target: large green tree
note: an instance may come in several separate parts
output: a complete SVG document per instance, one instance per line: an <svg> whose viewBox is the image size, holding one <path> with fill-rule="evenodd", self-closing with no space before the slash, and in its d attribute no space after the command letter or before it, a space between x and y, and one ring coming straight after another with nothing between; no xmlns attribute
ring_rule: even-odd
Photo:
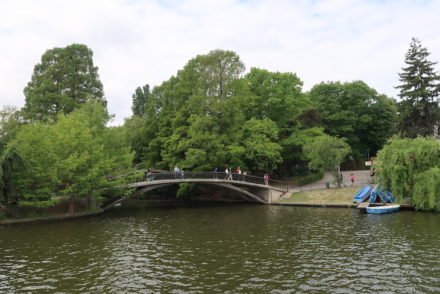
<svg viewBox="0 0 440 294"><path fill-rule="evenodd" d="M125 135L121 134L119 129L108 129L104 126L108 120L107 113L102 103L91 101L67 115L60 114L56 122L51 124L39 122L25 125L18 132L15 138L8 143L8 148L15 148L20 158L20 164L14 165L12 169L13 191L14 198L22 205L51 205L57 195L70 199L83 198L100 198L108 188L119 184L119 181L110 181L108 176L117 173L125 173L132 161L128 144L123 144Z"/></svg>
<svg viewBox="0 0 440 294"><path fill-rule="evenodd" d="M399 104L399 110L400 114L399 123L399 130L403 136L413 138L420 136L433 136L435 128L438 127L440 119L440 110L438 102L438 98L440 94L440 77L434 68L436 63L428 60L429 53L427 48L423 47L418 39L413 38L409 48L405 56L405 61L406 65L399 74L401 84L395 87L400 90L399 95L402 100Z"/></svg>
<svg viewBox="0 0 440 294"><path fill-rule="evenodd" d="M309 98L302 93L302 82L295 73L291 73L271 72L265 69L253 68L244 78L248 93L242 97L240 107L244 113L247 120L257 119L258 120L270 120L275 122L277 137L275 143L281 145L281 162L277 162L276 169L277 174L290 174L303 172L307 167L306 159L302 155L302 146L306 143L308 135L314 133L308 131L309 128L316 126L311 123L304 123L303 117L307 117L306 112L312 107Z"/></svg>
<svg viewBox="0 0 440 294"><path fill-rule="evenodd" d="M24 93L26 98L25 105L22 111L25 118L32 121L36 121L53 122L59 113L67 114L78 108L90 100L98 101L105 105L106 102L104 96L103 87L98 75L98 69L93 62L93 52L86 45L78 44L73 44L63 48L54 48L46 51L43 55L40 62L34 68L32 79L24 89Z"/></svg>
<svg viewBox="0 0 440 294"><path fill-rule="evenodd" d="M340 186L339 177L339 168L341 164L351 152L350 146L346 143L344 139L334 137L324 134L324 135L316 137L312 142L304 147L304 151L309 160L309 164L310 168L316 170L324 172L328 171L332 172L335 180Z"/></svg>
<svg viewBox="0 0 440 294"><path fill-rule="evenodd" d="M325 132L330 135L345 138L353 151L352 155L354 159L361 162L366 159L368 155L374 155L377 151L381 149L386 140L394 133L397 119L397 113L395 102L391 99L384 95L379 94L362 81L355 81L349 83L331 82L318 84L313 87L309 93L310 98L320 116L320 120Z"/></svg>
<svg viewBox="0 0 440 294"><path fill-rule="evenodd" d="M238 143L243 117L238 106L237 100L243 88L243 84L239 79L245 67L236 53L230 51L214 50L205 55L199 55L192 59L173 77L153 89L151 97L146 104L146 112L144 118L144 126L140 132L131 132L132 143L136 154L135 158L141 161L143 165L167 169L178 163L184 168L195 170L202 170L211 169L216 166L220 167L233 161L233 154L238 149L233 147ZM136 124L135 120L128 120L127 124Z"/></svg>
<svg viewBox="0 0 440 294"><path fill-rule="evenodd" d="M275 122L280 129L287 128L293 124L296 117L301 111L305 102L302 93L302 81L293 73L289 73L271 72L264 69L252 68L250 72L245 76L245 80L250 92L248 98L244 100L243 110L245 111L247 118L265 119L268 118Z"/></svg>

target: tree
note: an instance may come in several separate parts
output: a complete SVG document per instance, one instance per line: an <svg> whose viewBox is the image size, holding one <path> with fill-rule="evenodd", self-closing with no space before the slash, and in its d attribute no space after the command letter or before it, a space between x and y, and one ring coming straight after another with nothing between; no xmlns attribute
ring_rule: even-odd
<svg viewBox="0 0 440 294"><path fill-rule="evenodd" d="M393 195L396 196L399 202L408 197L413 205L421 209L434 209L440 212L440 143L436 139L419 137L414 139L406 138L399 138L395 137L379 152L377 162L376 170L382 184L392 191Z"/></svg>
<svg viewBox="0 0 440 294"><path fill-rule="evenodd" d="M335 180L340 186L339 177L339 166L344 160L351 152L350 146L346 143L344 139L339 138L326 135L321 135L323 136L316 137L312 143L304 146L304 152L309 160L309 168L320 171L331 171L334 176Z"/></svg>
<svg viewBox="0 0 440 294"><path fill-rule="evenodd" d="M14 107L8 106L4 106L0 111L0 203L7 203L16 202L13 195L12 174L12 167L20 164L20 159L15 146L8 146L8 143L14 138L20 127L20 119L18 110Z"/></svg>
<svg viewBox="0 0 440 294"><path fill-rule="evenodd" d="M252 68L250 72L244 77L250 92L249 98L244 101L243 109L245 110L248 119L252 118L261 119L270 119L275 122L280 129L287 128L301 111L304 102L301 91L302 86L302 82L295 74L291 73L270 72L264 69Z"/></svg>
<svg viewBox="0 0 440 294"><path fill-rule="evenodd" d="M410 44L410 47L405 56L405 62L407 66L402 68L402 72L399 75L401 84L395 87L400 90L399 96L402 100L399 104L399 110L400 114L399 123L399 131L404 137L414 138L418 136L433 136L435 128L439 125L440 117L440 109L438 103L438 97L440 93L440 75L433 69L436 63L428 60L429 53L427 48L423 47L418 39L413 38Z"/></svg>
<svg viewBox="0 0 440 294"><path fill-rule="evenodd" d="M107 129L105 125L108 120L107 112L101 102L91 101L67 115L60 114L55 123L36 123L24 125L18 132L14 139L8 143L8 148L15 147L20 158L22 164L13 166L11 174L15 193L20 205L37 206L45 206L54 204L56 197L60 196L70 199L98 199L111 187L120 185L120 181L111 181L107 178L116 172L125 171L131 163L132 159L128 144L125 144L123 130L118 128Z"/></svg>
<svg viewBox="0 0 440 294"><path fill-rule="evenodd" d="M237 102L238 96L243 88L243 84L239 79L245 67L237 54L231 51L215 50L205 55L199 55L189 61L177 74L153 89L151 95L146 103L143 128L138 132L129 132L132 142L136 160L142 160L140 164L165 169L170 168L177 163L182 167L194 170L205 170L225 165L235 160L242 125L244 120ZM126 124L137 125L138 121L130 120Z"/></svg>
<svg viewBox="0 0 440 294"><path fill-rule="evenodd" d="M309 94L311 100L320 115L320 119L325 132L330 135L346 139L352 150L353 159L359 162L363 162L366 158L368 154L374 154L383 147L386 141L394 132L397 119L397 110L394 101L385 95L381 95L362 81L355 81L349 83L331 82L318 84L313 87Z"/></svg>
<svg viewBox="0 0 440 294"><path fill-rule="evenodd" d="M86 45L78 44L73 44L63 48L54 48L46 51L41 58L41 62L35 66L31 80L25 88L24 92L26 99L24 108L22 110L24 117L32 121L38 121L51 122L55 121L58 113L67 114L78 108L90 100L98 101L105 105L106 103L103 91L103 87L98 75L98 68L93 65L93 53Z"/></svg>
<svg viewBox="0 0 440 294"><path fill-rule="evenodd" d="M132 110L133 116L138 116L140 117L144 115L146 111L146 105L149 98L151 94L150 90L150 86L148 84L141 87L137 87L132 97Z"/></svg>
<svg viewBox="0 0 440 294"><path fill-rule="evenodd" d="M245 123L243 127L243 139L244 156L251 171L274 171L282 161L281 153L282 149L281 145L277 143L278 139L278 129L275 123L269 119L258 120L253 118Z"/></svg>

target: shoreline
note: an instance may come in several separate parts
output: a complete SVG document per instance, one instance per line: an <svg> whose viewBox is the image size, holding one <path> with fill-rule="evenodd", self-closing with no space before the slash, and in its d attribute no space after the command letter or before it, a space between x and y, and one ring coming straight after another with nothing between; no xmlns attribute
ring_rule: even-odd
<svg viewBox="0 0 440 294"><path fill-rule="evenodd" d="M12 219L0 220L0 226L5 226L19 224L38 224L43 223L58 222L81 218L96 216L101 215L109 209L101 209L97 211L81 213L69 215L68 214L52 216L44 217L32 218ZM294 202L272 202L265 205L280 206L309 207L326 208L344 208L357 209L358 204L338 203L316 203ZM416 211L415 207L407 204L401 204L401 210Z"/></svg>
<svg viewBox="0 0 440 294"><path fill-rule="evenodd" d="M30 218L10 219L0 220L0 226L5 226L19 224L35 224L44 223L57 222L80 218L83 218L100 215L106 211L101 209L101 210L97 211L89 212L74 214L67 214L51 216L44 217Z"/></svg>

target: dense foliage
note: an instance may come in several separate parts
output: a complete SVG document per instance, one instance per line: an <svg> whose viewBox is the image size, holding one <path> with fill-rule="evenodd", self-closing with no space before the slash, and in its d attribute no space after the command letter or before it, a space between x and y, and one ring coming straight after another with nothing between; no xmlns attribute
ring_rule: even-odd
<svg viewBox="0 0 440 294"><path fill-rule="evenodd" d="M99 101L105 105L103 87L98 75L98 68L93 65L93 53L87 46L79 44L73 44L63 48L54 48L46 51L41 58L41 62L35 66L31 80L23 91L26 97L26 102L22 112L25 118L32 121L38 121L49 122L54 121L59 113L68 114L85 103L90 100Z"/></svg>
<svg viewBox="0 0 440 294"><path fill-rule="evenodd" d="M393 100L378 93L363 82L319 84L307 94L302 93L302 81L293 73L270 72L264 69L252 68L247 75L243 75L244 65L234 52L217 50L205 55L200 55L189 61L185 67L163 84L154 88L145 103L143 118L136 116L126 121L135 155L135 163L148 167L153 166L160 169L169 169L176 164L186 169L197 170L209 170L231 166L240 166L245 170L256 173L273 172L282 175L307 172L309 158L304 155L303 148L317 137L326 134L346 139L357 161L365 160L368 154L374 155L391 135L395 129L396 117L396 108ZM142 93L139 87L133 95L136 109Z"/></svg>
<svg viewBox="0 0 440 294"><path fill-rule="evenodd" d="M413 37L408 51L405 56L406 67L402 68L402 73L399 74L401 84L397 87L400 91L399 95L402 100L399 104L400 119L399 122L399 131L404 137L414 138L418 136L431 136L435 135L435 130L440 122L440 109L438 104L438 100L440 93L440 76L435 70L434 65L437 63L428 60L429 53L426 48L422 47L421 42Z"/></svg>
<svg viewBox="0 0 440 294"><path fill-rule="evenodd" d="M150 88L148 84L141 87L136 88L135 92L132 96L132 110L133 116L137 116L142 117L145 113L146 104L150 95L151 95Z"/></svg>
<svg viewBox="0 0 440 294"><path fill-rule="evenodd" d="M396 137L389 142L379 153L378 159L377 172L380 182L390 189L400 202L404 198L409 197L412 204L421 209L434 209L440 212L440 142L434 139L420 137L415 139L401 138Z"/></svg>
<svg viewBox="0 0 440 294"><path fill-rule="evenodd" d="M397 118L395 102L384 95L380 95L373 89L360 80L355 82L345 83L334 82L322 83L313 87L309 93L310 97L320 116L325 132L330 135L345 138L352 149L352 155L355 161L359 161L363 164L369 154L374 156L390 136L394 134Z"/></svg>
<svg viewBox="0 0 440 294"><path fill-rule="evenodd" d="M339 168L341 164L351 152L350 146L342 139L336 137L332 137L328 135L324 135L317 137L309 144L304 147L304 152L309 160L309 165L312 169L323 172L324 171L330 171L333 175L336 182L339 178Z"/></svg>
<svg viewBox="0 0 440 294"><path fill-rule="evenodd" d="M118 184L118 181L109 181L107 177L119 169L128 169L131 165L132 158L127 144L115 144L115 141L124 141L122 135L118 136L114 130L105 127L108 118L104 108L100 103L90 102L66 116L60 114L55 124L38 123L23 125L14 138L7 145L6 150L13 149L19 157L19 161L11 166L9 173L13 189L5 195L9 202L17 202L23 205L36 204L43 202L49 205L54 198L61 196L69 198L98 198L102 196L105 189Z"/></svg>
<svg viewBox="0 0 440 294"><path fill-rule="evenodd" d="M244 75L245 65L233 51L215 50L192 59L175 75L152 89L147 85L137 88L132 97L132 115L121 127L107 127L108 118L102 86L92 59L92 51L84 45L73 44L64 48L55 48L47 51L35 68L31 80L25 89L26 104L20 112L8 108L2 113L0 129L0 202L39 206L52 204L56 198L99 198L122 180L118 175L127 174L131 166L169 170L176 164L184 170L203 171L240 166L242 171L259 175L268 172L275 176L309 173L309 168L320 171L335 170L352 150L354 157L359 160L378 151L394 130L396 110L392 99L378 93L363 82L342 83L336 82L317 85L308 93L303 93L301 80L296 74L275 72L253 67ZM185 195L189 186L178 192Z"/></svg>

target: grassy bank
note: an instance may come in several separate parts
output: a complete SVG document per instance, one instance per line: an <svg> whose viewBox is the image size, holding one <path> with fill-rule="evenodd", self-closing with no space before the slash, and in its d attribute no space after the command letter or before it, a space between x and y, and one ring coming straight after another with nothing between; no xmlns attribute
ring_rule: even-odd
<svg viewBox="0 0 440 294"><path fill-rule="evenodd" d="M354 196L360 187L348 187L346 188L336 188L317 190L300 192L296 193L292 193L289 198L284 198L279 202L286 203L296 203L319 204L351 204Z"/></svg>

